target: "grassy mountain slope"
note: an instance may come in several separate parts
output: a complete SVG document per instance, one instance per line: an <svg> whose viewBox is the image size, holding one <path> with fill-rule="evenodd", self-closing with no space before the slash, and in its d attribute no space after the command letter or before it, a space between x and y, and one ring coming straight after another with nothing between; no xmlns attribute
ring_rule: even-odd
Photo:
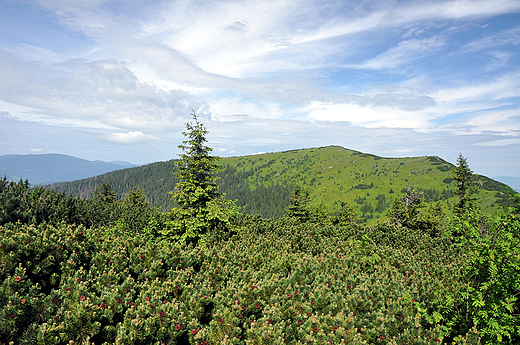
<svg viewBox="0 0 520 345"><path fill-rule="evenodd" d="M309 190L313 207L323 203L329 209L339 209L341 201L354 205L361 211L366 204L365 210L373 209L374 217L381 216L397 194L400 198L408 183L423 191L425 201L430 202L446 200L448 206L456 200L450 172L453 165L437 157L384 158L347 149L337 146L325 147L266 154L254 156L227 158L224 163L236 168L239 172L253 169L255 173L248 178L248 184L252 188L260 184L271 184L275 183L292 186L297 183ZM489 211L504 202L504 198L512 191L508 186L483 176L478 176L480 188L479 195L481 206L485 211Z"/></svg>
<svg viewBox="0 0 520 345"><path fill-rule="evenodd" d="M312 207L322 204L330 210L339 210L342 201L353 205L364 218L374 220L384 216L394 197L400 197L408 184L422 190L424 202L435 202L444 199L446 211L456 200L450 174L451 164L437 157L384 158L347 149L336 146L296 150L248 156L223 158L221 162L224 169L221 182L223 191L248 213L259 213L265 216L280 217L288 203L291 191L296 183L309 191ZM175 169L173 160L113 172L83 180L52 185L52 189L68 193L81 197L90 197L97 186L106 180L112 183L119 196L134 186L143 189L153 205L160 205L164 210L173 206L169 193L175 187L176 181L173 175ZM506 185L483 176L478 176L480 205L485 212L491 212L507 202L507 198L512 189Z"/></svg>

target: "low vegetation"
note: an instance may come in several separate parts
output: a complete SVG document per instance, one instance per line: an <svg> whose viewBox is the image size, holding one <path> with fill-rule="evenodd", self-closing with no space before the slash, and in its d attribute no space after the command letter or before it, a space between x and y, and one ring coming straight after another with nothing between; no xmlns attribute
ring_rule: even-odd
<svg viewBox="0 0 520 345"><path fill-rule="evenodd" d="M177 205L166 212L150 205L143 191L134 187L120 199L106 180L95 189L93 199L81 199L40 187L31 188L28 182L0 180L0 344L332 344L519 344L520 337L520 196L512 194L510 207L498 208L491 216L481 210L477 199L479 182L462 155L448 173L455 187L451 213L443 200L426 204L427 194L411 181L395 186L394 201L379 196L387 219L366 224L355 201L343 201L336 210L314 200L316 195L305 185L297 184L289 195L284 217L271 218L245 214L218 192L216 159L204 144L206 131L194 114L193 123L188 124L173 195ZM371 183L365 183L359 191L372 190Z"/></svg>

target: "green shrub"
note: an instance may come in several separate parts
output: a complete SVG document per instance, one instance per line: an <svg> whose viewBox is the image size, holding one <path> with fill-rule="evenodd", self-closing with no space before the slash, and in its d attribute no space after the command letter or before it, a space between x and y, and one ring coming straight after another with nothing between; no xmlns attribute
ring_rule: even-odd
<svg viewBox="0 0 520 345"><path fill-rule="evenodd" d="M373 227L323 225L311 223L302 224L290 217L277 221L253 217L242 216L231 219L240 231L226 239L209 236L205 245L182 245L173 241L150 241L145 236L122 233L115 237L104 234L103 229L90 229L62 224L58 226L13 224L0 227L0 299L0 342L55 344L74 342L133 344L169 343L174 344L243 344L247 342L266 343L337 343L368 344L391 343L437 344L446 340L443 320L430 324L427 316L443 312L437 300L453 291L461 291L465 285L461 269L465 256L446 240L421 236L416 232L384 224Z"/></svg>

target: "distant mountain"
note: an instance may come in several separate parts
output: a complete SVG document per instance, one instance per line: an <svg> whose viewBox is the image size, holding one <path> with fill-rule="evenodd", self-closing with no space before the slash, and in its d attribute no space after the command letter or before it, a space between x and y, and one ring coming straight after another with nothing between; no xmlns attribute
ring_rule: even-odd
<svg viewBox="0 0 520 345"><path fill-rule="evenodd" d="M508 185L515 190L515 191L520 192L520 177L504 176L498 176L493 178L498 181L499 181Z"/></svg>
<svg viewBox="0 0 520 345"><path fill-rule="evenodd" d="M90 161L66 155L58 154L30 154L26 155L6 155L0 156L0 177L6 176L9 180L18 181L20 178L29 180L32 185L41 184L49 184L57 182L72 181L90 177L125 168L136 167L132 163L119 161L109 162L99 161Z"/></svg>
<svg viewBox="0 0 520 345"><path fill-rule="evenodd" d="M455 184L452 180L450 171L453 165L436 156L399 158L385 158L335 146L317 148L296 150L247 156L223 158L220 163L224 170L220 175L221 191L227 193L226 197L237 202L244 212L250 214L260 214L266 217L279 217L284 214L293 188L297 184L309 191L311 206L322 205L331 210L339 210L342 202L352 205L367 221L385 217L386 212L395 197L402 197L407 185L414 186L423 193L423 201L427 203L442 201L447 212L456 201ZM142 189L153 206L161 206L163 211L175 206L168 191L173 191L177 182L174 174L176 170L174 159L109 173L78 181L53 184L50 189L83 198L91 198L96 188L105 181L111 182L119 198L134 187ZM513 190L506 185L478 174L480 207L488 214L508 203L509 194Z"/></svg>
<svg viewBox="0 0 520 345"><path fill-rule="evenodd" d="M133 164L125 161L110 161L108 163L120 166L124 168L127 168L133 167L137 166Z"/></svg>

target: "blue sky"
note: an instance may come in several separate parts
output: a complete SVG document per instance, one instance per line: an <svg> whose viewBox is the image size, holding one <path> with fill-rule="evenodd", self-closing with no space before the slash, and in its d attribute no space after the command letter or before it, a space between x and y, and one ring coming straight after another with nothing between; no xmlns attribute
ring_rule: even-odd
<svg viewBox="0 0 520 345"><path fill-rule="evenodd" d="M0 9L0 154L61 153L91 160L124 160L138 164L176 158L183 131L193 108L209 131L209 144L217 155L230 156L332 145L337 145L386 157L436 155L454 163L459 152L468 157L471 168L478 173L490 176L520 176L520 2L516 0L412 1L246 1L114 1L92 0L17 1L3 0Z"/></svg>

